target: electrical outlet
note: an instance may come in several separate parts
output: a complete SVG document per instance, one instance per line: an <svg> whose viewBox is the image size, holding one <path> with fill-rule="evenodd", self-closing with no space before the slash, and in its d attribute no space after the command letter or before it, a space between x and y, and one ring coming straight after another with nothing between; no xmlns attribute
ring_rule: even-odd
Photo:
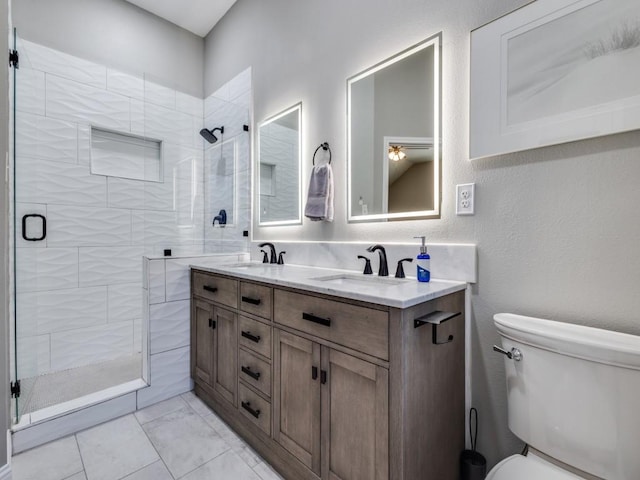
<svg viewBox="0 0 640 480"><path fill-rule="evenodd" d="M456 185L456 215L474 215L475 191L475 183L470 183L468 184L462 184Z"/></svg>

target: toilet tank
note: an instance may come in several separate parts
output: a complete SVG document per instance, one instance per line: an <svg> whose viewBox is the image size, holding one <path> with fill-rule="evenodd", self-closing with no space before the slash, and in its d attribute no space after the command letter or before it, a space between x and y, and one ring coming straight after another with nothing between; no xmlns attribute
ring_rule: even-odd
<svg viewBox="0 0 640 480"><path fill-rule="evenodd" d="M511 314L496 314L494 320L505 350L519 349L522 354L521 361L505 358L508 404L508 418L510 430L529 445L564 463L604 479L640 480L640 337L605 330Z"/></svg>

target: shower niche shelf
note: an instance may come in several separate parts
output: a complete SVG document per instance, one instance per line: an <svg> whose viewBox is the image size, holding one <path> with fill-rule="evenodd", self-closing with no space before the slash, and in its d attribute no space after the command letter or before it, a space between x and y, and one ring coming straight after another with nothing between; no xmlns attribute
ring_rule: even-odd
<svg viewBox="0 0 640 480"><path fill-rule="evenodd" d="M91 126L91 174L154 182L163 182L163 148L162 141L120 132L99 128Z"/></svg>

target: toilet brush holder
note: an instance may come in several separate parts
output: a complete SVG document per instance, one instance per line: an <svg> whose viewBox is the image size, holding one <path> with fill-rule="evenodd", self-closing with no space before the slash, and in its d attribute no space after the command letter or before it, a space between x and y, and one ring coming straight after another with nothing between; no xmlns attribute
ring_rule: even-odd
<svg viewBox="0 0 640 480"><path fill-rule="evenodd" d="M476 451L478 424L478 417L476 408L471 408L469 415L469 425L471 444L472 449L462 451L460 459L460 480L483 480L486 476L486 460L483 455Z"/></svg>

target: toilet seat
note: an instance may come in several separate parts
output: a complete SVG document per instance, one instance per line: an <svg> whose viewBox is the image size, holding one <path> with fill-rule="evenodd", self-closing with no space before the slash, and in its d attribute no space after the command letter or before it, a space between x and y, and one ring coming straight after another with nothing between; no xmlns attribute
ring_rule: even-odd
<svg viewBox="0 0 640 480"><path fill-rule="evenodd" d="M490 471L485 480L584 480L583 478L567 471L539 457L530 452L526 457L518 454L508 457L498 464Z"/></svg>

